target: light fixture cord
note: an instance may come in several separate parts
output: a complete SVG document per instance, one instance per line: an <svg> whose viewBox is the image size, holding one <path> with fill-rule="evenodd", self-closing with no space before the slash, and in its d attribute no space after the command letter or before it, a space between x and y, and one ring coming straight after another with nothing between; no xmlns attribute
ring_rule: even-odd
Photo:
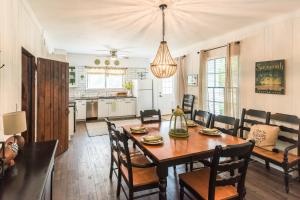
<svg viewBox="0 0 300 200"><path fill-rule="evenodd" d="M164 11L165 7L162 7L162 32L163 38L162 36L163 40L164 42L165 40L165 12Z"/></svg>

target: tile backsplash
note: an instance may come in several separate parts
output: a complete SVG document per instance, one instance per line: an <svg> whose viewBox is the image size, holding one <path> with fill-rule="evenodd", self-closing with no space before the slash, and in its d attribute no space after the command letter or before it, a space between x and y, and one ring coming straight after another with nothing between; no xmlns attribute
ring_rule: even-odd
<svg viewBox="0 0 300 200"><path fill-rule="evenodd" d="M86 89L86 78L87 72L85 66L77 66L76 69L76 87L70 87L69 92L69 96L72 97L78 97L83 96L87 97L94 96L111 96L115 95L115 93L122 91L127 91L123 89L100 89L94 90ZM150 78L149 77L149 70L146 68L128 68L126 74L123 81L127 81L137 79L141 79L141 74L142 75L146 75L142 77L144 79Z"/></svg>

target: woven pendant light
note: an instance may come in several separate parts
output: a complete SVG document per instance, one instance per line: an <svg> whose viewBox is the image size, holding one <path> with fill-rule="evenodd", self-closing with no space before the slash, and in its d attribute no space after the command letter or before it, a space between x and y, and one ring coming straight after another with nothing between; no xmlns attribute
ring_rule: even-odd
<svg viewBox="0 0 300 200"><path fill-rule="evenodd" d="M173 59L169 51L169 49L167 45L167 43L164 39L165 35L165 15L164 11L167 7L167 5L165 4L163 4L159 6L162 11L163 25L163 39L160 44L158 51L154 60L151 64L151 70L155 77L156 76L158 78L166 78L170 77L176 73L177 65L175 61Z"/></svg>

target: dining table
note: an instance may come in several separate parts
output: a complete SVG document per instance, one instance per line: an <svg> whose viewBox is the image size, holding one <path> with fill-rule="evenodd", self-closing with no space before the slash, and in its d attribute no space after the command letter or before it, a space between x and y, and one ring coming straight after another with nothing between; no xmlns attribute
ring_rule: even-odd
<svg viewBox="0 0 300 200"><path fill-rule="evenodd" d="M159 200L167 200L167 195L166 191L167 185L168 167L174 166L191 162L197 160L206 159L212 157L214 150L217 145L225 146L229 145L233 145L245 143L246 141L240 138L236 137L226 134L221 133L221 134L217 136L205 135L201 133L204 127L199 125L192 127L188 127L188 132L189 136L185 138L176 138L169 135L169 127L170 121L163 121L158 123L127 125L122 126L124 132L156 165L156 171L159 178ZM163 143L158 145L149 145L142 142L143 137L147 135L160 135L163 139ZM146 128L146 132L144 134L138 133L132 133L131 128L138 127L140 126Z"/></svg>

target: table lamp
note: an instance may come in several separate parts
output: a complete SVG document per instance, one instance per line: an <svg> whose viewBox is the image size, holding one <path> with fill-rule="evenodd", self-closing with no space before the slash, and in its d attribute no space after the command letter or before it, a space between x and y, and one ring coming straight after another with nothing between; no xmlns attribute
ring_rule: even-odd
<svg viewBox="0 0 300 200"><path fill-rule="evenodd" d="M26 118L26 114L25 111L16 111L18 112L7 113L3 115L3 123L4 135L14 135L14 139L16 136L16 134L23 132L27 130Z"/></svg>
<svg viewBox="0 0 300 200"><path fill-rule="evenodd" d="M3 123L4 135L13 135L13 143L8 143L7 146L5 141L1 142L2 146L1 151L2 151L2 155L0 161L0 177L3 177L4 175L5 170L9 167L13 166L15 162L14 163L14 159L17 155L19 149L18 144L16 144L17 135L19 133L23 132L27 130L26 119L26 113L23 111L16 111L18 112L7 113L3 115Z"/></svg>

